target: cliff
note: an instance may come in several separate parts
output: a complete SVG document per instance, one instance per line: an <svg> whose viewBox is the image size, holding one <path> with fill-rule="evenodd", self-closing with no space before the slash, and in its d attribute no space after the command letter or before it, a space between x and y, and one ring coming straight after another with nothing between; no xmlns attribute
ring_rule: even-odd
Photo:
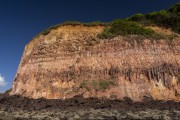
<svg viewBox="0 0 180 120"><path fill-rule="evenodd" d="M180 101L180 38L178 34L172 41L162 40L155 41L151 39L145 38L138 35L120 36L120 35L111 39L101 39L97 37L106 27L98 25L96 26L74 25L65 25L52 30L46 35L41 35L33 39L26 46L17 72L12 89L11 94L18 94L27 97L34 98L61 99L70 98L76 95L82 94L85 97L91 97L119 99L123 99L124 97L128 97L136 101L140 101L146 98L151 98L159 100L175 100Z"/></svg>

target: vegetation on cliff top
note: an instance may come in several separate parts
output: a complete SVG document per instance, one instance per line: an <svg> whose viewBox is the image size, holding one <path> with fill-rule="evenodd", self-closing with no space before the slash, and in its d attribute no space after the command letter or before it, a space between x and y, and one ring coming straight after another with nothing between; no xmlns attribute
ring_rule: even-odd
<svg viewBox="0 0 180 120"><path fill-rule="evenodd" d="M180 33L180 2L177 3L171 7L170 8L169 10L163 10L156 12L154 12L146 14L142 15L144 14L136 14L128 18L126 19L130 21L135 21L141 24L142 25L146 26L151 25L162 26L160 27L170 28L174 31L178 33Z"/></svg>
<svg viewBox="0 0 180 120"><path fill-rule="evenodd" d="M146 26L157 26L161 27L168 28L172 29L174 32L179 33L180 33L180 2L179 2L174 5L168 10L163 10L146 14L136 14L130 17L125 19L121 19L113 21L109 28L107 28L100 34L99 35L100 38L106 38L104 39L111 38L112 38L118 35L128 35L130 34L143 35L143 36L155 39L161 39L167 37L163 35L158 33L149 28L146 28Z"/></svg>
<svg viewBox="0 0 180 120"><path fill-rule="evenodd" d="M78 22L74 21L70 21L50 27L42 32L35 37L37 37L41 35L45 35L49 34L51 30L56 29L62 26L69 25L73 25L73 26L77 25L88 26L107 26L104 31L100 34L99 33L98 37L103 39L106 38L111 38L115 37L119 35L127 35L132 34L141 35L155 39L160 39L164 37L164 36L156 32L149 28L146 28L146 26L157 26L161 27L168 28L172 29L174 32L179 33L180 33L180 2L177 2L176 4L170 7L171 8L167 10L163 10L156 12L154 12L146 14L136 14L132 16L125 19L121 19L115 20L110 23L100 22L99 21L87 23Z"/></svg>
<svg viewBox="0 0 180 120"><path fill-rule="evenodd" d="M146 37L150 37L156 39L156 38L158 39L163 37L162 35L157 33L151 29L150 28L146 28L143 26L142 26L136 22L125 20L120 19L118 20L113 21L110 27L105 29L102 33L98 35L98 37L104 39L104 38L106 39L115 37L119 35L124 35L122 36L132 34L138 35L142 35Z"/></svg>

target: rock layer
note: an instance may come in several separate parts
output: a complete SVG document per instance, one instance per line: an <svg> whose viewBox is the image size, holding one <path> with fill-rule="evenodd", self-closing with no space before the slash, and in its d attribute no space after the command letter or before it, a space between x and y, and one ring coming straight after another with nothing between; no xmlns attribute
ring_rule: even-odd
<svg viewBox="0 0 180 120"><path fill-rule="evenodd" d="M15 78L11 94L19 94L27 97L34 98L61 99L70 98L81 93L85 97L102 97L122 99L128 97L136 101L140 101L147 97L160 100L180 100L180 36L176 37L173 41L161 40L158 41L144 38L140 36L133 35L129 36L119 36L115 38L103 40L98 38L97 35L103 31L104 27L103 26L99 26L65 25L67 26L62 26L57 29L53 30L48 34L44 36L42 34L39 38L34 38L26 47Z"/></svg>

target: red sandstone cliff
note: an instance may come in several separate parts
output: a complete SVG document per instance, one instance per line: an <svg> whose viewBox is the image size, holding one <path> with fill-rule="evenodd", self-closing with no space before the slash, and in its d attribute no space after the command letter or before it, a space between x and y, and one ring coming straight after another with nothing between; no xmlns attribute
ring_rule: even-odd
<svg viewBox="0 0 180 120"><path fill-rule="evenodd" d="M100 26L66 25L67 26L62 26L57 29L53 30L48 34L34 39L26 46L14 81L11 94L19 94L27 97L36 98L44 97L50 99L68 98L78 94L83 94L84 97L102 97L123 99L123 97L128 97L134 100L138 101L148 97L155 99L170 100L176 100L180 101L180 37L177 37L170 43L164 40L154 41L134 35L124 37L120 36L112 39L104 40L99 39L96 35L103 31L104 27ZM138 44L137 40L142 40L142 42Z"/></svg>

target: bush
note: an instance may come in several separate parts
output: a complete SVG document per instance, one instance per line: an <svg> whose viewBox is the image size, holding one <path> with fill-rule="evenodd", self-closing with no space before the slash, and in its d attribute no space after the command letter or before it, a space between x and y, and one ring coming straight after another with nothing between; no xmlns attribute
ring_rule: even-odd
<svg viewBox="0 0 180 120"><path fill-rule="evenodd" d="M128 18L128 20L133 21L141 21L145 19L145 16L143 14L137 13L139 14L136 14Z"/></svg>
<svg viewBox="0 0 180 120"><path fill-rule="evenodd" d="M154 33L154 31L150 29L145 28L139 25L138 23L130 21L124 20L117 20L113 22L109 31L114 34L117 35L122 35L133 34L146 35L150 35Z"/></svg>
<svg viewBox="0 0 180 120"><path fill-rule="evenodd" d="M101 81L93 80L92 81L90 80L91 81L85 80L81 82L79 86L79 88L86 88L88 91L92 89L100 91L103 91L107 89L111 86L115 86L118 85L114 82L116 81L108 80L99 80Z"/></svg>
<svg viewBox="0 0 180 120"><path fill-rule="evenodd" d="M99 90L105 90L109 88L111 86L116 86L115 81L109 80L101 80L103 81L99 81Z"/></svg>
<svg viewBox="0 0 180 120"><path fill-rule="evenodd" d="M167 10L163 10L159 11L146 14L142 15L144 14L136 14L128 18L129 21L134 21L140 23L142 25L156 25L162 27L170 28L175 32L180 33L179 27L180 21L180 2L177 2L176 4L169 8L171 9Z"/></svg>
<svg viewBox="0 0 180 120"><path fill-rule="evenodd" d="M150 21L154 24L162 27L173 27L171 26L172 22L172 18L170 13L164 10L162 10L158 12L148 13L150 14L145 14L146 19Z"/></svg>
<svg viewBox="0 0 180 120"><path fill-rule="evenodd" d="M106 39L115 37L117 36L109 31L111 29L109 28L105 28L103 32L100 34L98 34L98 37L101 39Z"/></svg>
<svg viewBox="0 0 180 120"><path fill-rule="evenodd" d="M105 89L109 88L110 85L108 81L100 81L99 84L99 89L102 90L107 90Z"/></svg>
<svg viewBox="0 0 180 120"><path fill-rule="evenodd" d="M175 32L180 33L180 22L179 22L177 23L176 23L175 27L173 29Z"/></svg>
<svg viewBox="0 0 180 120"><path fill-rule="evenodd" d="M169 8L171 9L167 10L170 12L176 13L180 13L180 2L177 2L176 4Z"/></svg>
<svg viewBox="0 0 180 120"><path fill-rule="evenodd" d="M106 28L102 33L98 35L98 37L103 38L112 38L118 35L125 35L134 34L138 35L151 36L156 33L152 30L148 28L146 28L142 26L141 26L136 22L126 20L122 20L120 19L118 20L113 21L110 27L111 28Z"/></svg>
<svg viewBox="0 0 180 120"><path fill-rule="evenodd" d="M180 9L178 13L177 10L178 8L175 9L174 7L175 10L171 10L173 11L177 11L175 12L171 12L163 10L158 12L155 12L148 14L145 15L147 20L151 21L155 24L162 27L170 28L175 32L180 33L179 27L180 21Z"/></svg>
<svg viewBox="0 0 180 120"><path fill-rule="evenodd" d="M87 83L87 81L82 81L84 82L80 83L79 88L85 88Z"/></svg>

